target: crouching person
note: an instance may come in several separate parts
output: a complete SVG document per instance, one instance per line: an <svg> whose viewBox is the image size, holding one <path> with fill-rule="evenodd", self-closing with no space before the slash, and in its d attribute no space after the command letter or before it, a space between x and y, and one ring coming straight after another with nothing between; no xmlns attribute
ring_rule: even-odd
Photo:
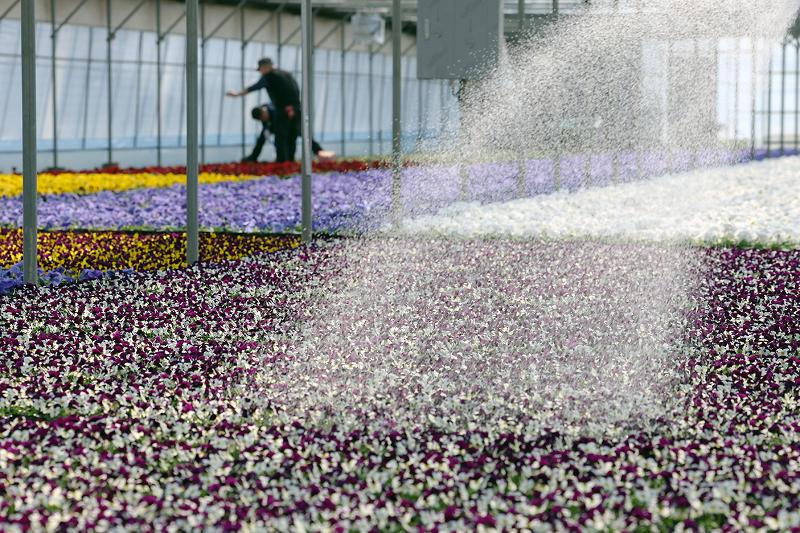
<svg viewBox="0 0 800 533"><path fill-rule="evenodd" d="M277 137L280 133L276 130L273 119L275 115L275 108L270 104L266 104L252 109L251 114L252 118L261 123L262 129L255 146L251 154L242 161L247 162L256 162L258 159L269 136L272 134L277 153L277 144L282 141ZM324 150L316 141L312 139L312 151L317 158L321 161L333 160L337 155L333 152Z"/></svg>

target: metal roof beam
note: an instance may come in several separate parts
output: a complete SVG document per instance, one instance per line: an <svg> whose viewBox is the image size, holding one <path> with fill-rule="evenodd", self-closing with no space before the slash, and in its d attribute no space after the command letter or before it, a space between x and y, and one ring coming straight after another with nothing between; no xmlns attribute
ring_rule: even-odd
<svg viewBox="0 0 800 533"><path fill-rule="evenodd" d="M272 11L270 15L243 43L243 47L250 43L260 31L264 29L275 17L284 10L288 2L283 2L278 6L276 10Z"/></svg>
<svg viewBox="0 0 800 533"><path fill-rule="evenodd" d="M89 0L82 0L53 31L53 35L57 34L63 27L65 25L71 21L72 19L79 11Z"/></svg>
<svg viewBox="0 0 800 533"><path fill-rule="evenodd" d="M141 0L129 13L111 32L108 37L109 40L113 40L116 36L116 35L123 27L143 6L151 0Z"/></svg>
<svg viewBox="0 0 800 533"><path fill-rule="evenodd" d="M162 42L166 37L167 35L171 33L174 28L186 17L186 11L184 10L180 16L161 34L158 37L158 42Z"/></svg>
<svg viewBox="0 0 800 533"><path fill-rule="evenodd" d="M213 38L230 19L242 10L249 0L240 0L239 2L233 10L203 39L203 46L207 43L209 39Z"/></svg>
<svg viewBox="0 0 800 533"><path fill-rule="evenodd" d="M11 12L20 2L20 0L14 0L10 6L1 14L0 15L0 21L1 21L7 17Z"/></svg>
<svg viewBox="0 0 800 533"><path fill-rule="evenodd" d="M342 19L321 39L315 44L315 47L320 47L338 31L345 23L345 19Z"/></svg>

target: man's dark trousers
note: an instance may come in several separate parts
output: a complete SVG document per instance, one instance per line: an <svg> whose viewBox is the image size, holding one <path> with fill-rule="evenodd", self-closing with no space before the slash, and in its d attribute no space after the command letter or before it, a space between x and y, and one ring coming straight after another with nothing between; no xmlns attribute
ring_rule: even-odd
<svg viewBox="0 0 800 533"><path fill-rule="evenodd" d="M301 111L297 109L294 117L290 119L285 110L277 110L275 118L273 122L274 128L273 132L275 136L276 162L296 161L297 140L301 133Z"/></svg>
<svg viewBox="0 0 800 533"><path fill-rule="evenodd" d="M302 120L301 115L302 111L298 109L294 117L290 122L290 137L287 146L289 156L293 162L296 156L297 144L297 140L302 134Z"/></svg>
<svg viewBox="0 0 800 533"><path fill-rule="evenodd" d="M276 162L280 163L294 160L294 154L290 152L290 148L289 144L293 128L290 120L285 110L277 110L273 119L273 132L275 136Z"/></svg>

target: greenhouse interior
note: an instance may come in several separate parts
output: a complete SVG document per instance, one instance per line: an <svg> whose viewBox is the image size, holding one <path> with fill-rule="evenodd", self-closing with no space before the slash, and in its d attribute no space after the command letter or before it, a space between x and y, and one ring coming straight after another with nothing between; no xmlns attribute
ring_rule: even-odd
<svg viewBox="0 0 800 533"><path fill-rule="evenodd" d="M800 0L0 0L0 236L0 531L800 531Z"/></svg>

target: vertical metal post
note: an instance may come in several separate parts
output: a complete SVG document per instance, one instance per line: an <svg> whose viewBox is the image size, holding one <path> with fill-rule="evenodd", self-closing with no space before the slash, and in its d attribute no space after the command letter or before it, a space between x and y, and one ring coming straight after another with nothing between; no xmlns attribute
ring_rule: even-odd
<svg viewBox="0 0 800 533"><path fill-rule="evenodd" d="M57 74L56 61L57 39L57 31L55 5L55 0L51 0L50 4L51 10L51 67L52 89L52 118L53 158L53 167L58 169L58 112L57 89Z"/></svg>
<svg viewBox="0 0 800 533"><path fill-rule="evenodd" d="M689 147L690 156L689 169L700 168L700 147ZM693 53L692 64L695 70L700 63L699 56L699 37L692 40Z"/></svg>
<svg viewBox="0 0 800 533"><path fill-rule="evenodd" d="M463 150L459 158L458 167L460 182L460 191L459 200L463 202L468 201L470 196L469 191L470 172L471 166L471 152ZM465 90L466 80L459 80L453 85L457 84L457 88L455 92L456 99L459 110L458 118L460 125L460 132L466 131L464 127L465 113L461 112L464 107ZM444 120L444 102L442 99L442 105L440 111L440 119Z"/></svg>
<svg viewBox="0 0 800 533"><path fill-rule="evenodd" d="M401 215L401 173L402 167L401 163L402 149L402 78L402 16L400 0L393 0L392 23L393 53L393 73L392 80L393 84L392 159L392 208L395 221L398 222Z"/></svg>
<svg viewBox="0 0 800 533"><path fill-rule="evenodd" d="M439 93L440 101L440 108L439 112L440 124L440 134L443 135L446 131L449 120L446 114L445 115L446 99L447 85L445 81L440 82L440 89Z"/></svg>
<svg viewBox="0 0 800 533"><path fill-rule="evenodd" d="M380 87L378 91L377 114L377 119L376 123L377 127L377 134L378 146L377 150L380 155L386 154L383 144L384 132L383 125L384 127L383 118L385 106L384 107L385 85L387 80L386 75L380 75ZM383 66L385 63L382 59L382 74L383 74Z"/></svg>
<svg viewBox="0 0 800 533"><path fill-rule="evenodd" d="M373 65L374 53L371 46L369 47L368 64L368 115L369 125L368 129L369 135L369 156L374 157L374 94Z"/></svg>
<svg viewBox="0 0 800 533"><path fill-rule="evenodd" d="M734 126L734 143L738 143L739 131L739 76L740 78L739 69L739 64L741 56L741 37L736 37L735 55L734 62L734 120L733 118Z"/></svg>
<svg viewBox="0 0 800 533"><path fill-rule="evenodd" d="M771 43L767 43L768 51L768 69L767 92L767 108L766 153L767 158L771 157L772 131L772 87L773 67L772 63L773 58L772 56L773 48Z"/></svg>
<svg viewBox="0 0 800 533"><path fill-rule="evenodd" d="M141 88L142 66L144 32L140 31L137 54L137 71L135 95L135 101L134 105L135 109L134 116L134 147L138 148L139 139L141 104Z"/></svg>
<svg viewBox="0 0 800 533"><path fill-rule="evenodd" d="M280 67L282 64L282 49L283 45L282 32L281 13L279 10L276 17L276 24L277 46L277 62L276 64Z"/></svg>
<svg viewBox="0 0 800 533"><path fill-rule="evenodd" d="M780 131L780 151L781 155L785 155L785 127L786 99L786 49L788 44L785 40L782 44L782 57L781 80L781 110L780 114L781 118Z"/></svg>
<svg viewBox="0 0 800 533"><path fill-rule="evenodd" d="M796 39L795 44L795 104L795 118L794 131L795 135L794 146L794 150L797 151L800 149L800 39Z"/></svg>
<svg viewBox="0 0 800 533"><path fill-rule="evenodd" d="M111 0L106 0L107 42L106 64L107 74L107 153L108 165L113 164L113 85L111 55L112 55L112 42L113 38L112 31L112 23Z"/></svg>
<svg viewBox="0 0 800 533"><path fill-rule="evenodd" d="M156 63L156 81L157 87L156 104L157 138L157 162L158 166L162 166L162 115L163 111L162 104L162 57L161 12L161 0L156 0L156 26L157 30L156 41L157 46L156 49L157 54Z"/></svg>
<svg viewBox="0 0 800 533"><path fill-rule="evenodd" d="M312 181L311 130L312 118L311 93L313 35L311 29L312 19L311 0L302 0L301 7L302 61L302 158L302 238L305 243L310 243L313 235Z"/></svg>
<svg viewBox="0 0 800 533"><path fill-rule="evenodd" d="M356 121L358 114L359 108L358 104L359 100L359 92L360 85L359 81L360 75L357 71L358 67L358 55L354 59L354 80L352 98L353 102L352 109L350 112L350 130L349 137L351 141L355 141Z"/></svg>
<svg viewBox="0 0 800 533"><path fill-rule="evenodd" d="M340 38L341 55L340 74L340 94L341 116L341 156L344 157L346 150L346 72L345 68L346 56L346 25L342 23Z"/></svg>
<svg viewBox="0 0 800 533"><path fill-rule="evenodd" d="M418 97L417 106L417 150L421 152L424 134L424 127L423 86L423 81L418 79L417 80L417 99Z"/></svg>
<svg viewBox="0 0 800 533"><path fill-rule="evenodd" d="M36 87L35 0L22 0L21 7L22 91L23 167L23 270L25 284L38 284L37 264L37 178L36 127Z"/></svg>
<svg viewBox="0 0 800 533"><path fill-rule="evenodd" d="M240 35L241 41L240 64L240 87L245 87L245 55L247 47L245 32L245 10L243 7L240 11ZM247 112L246 107L246 99L242 97L241 102L241 155L243 159L246 155L246 116Z"/></svg>
<svg viewBox="0 0 800 533"><path fill-rule="evenodd" d="M200 143L200 160L201 164L206 164L206 136L207 132L206 127L206 60L207 62L205 35L205 3L200 5L200 18L199 22L200 28L201 50L202 58L201 56L200 81L200 122L201 126Z"/></svg>
<svg viewBox="0 0 800 533"><path fill-rule="evenodd" d="M410 60L406 60L404 67L406 68L402 78L406 84L407 90L403 92L403 100L402 107L405 121L410 122L409 112L411 108L410 101L412 90L412 78L411 69L412 65ZM408 52L411 49L405 49L403 55L404 59L408 57Z"/></svg>
<svg viewBox="0 0 800 533"><path fill-rule="evenodd" d="M86 74L84 82L84 91L82 135L82 140L81 145L82 149L86 149L88 129L88 120L90 101L90 84L91 78L92 56L94 37L94 31L90 28L88 46L87 58L88 56Z"/></svg>
<svg viewBox="0 0 800 533"><path fill-rule="evenodd" d="M664 138L666 142L666 146L667 152L666 156L667 160L667 172L672 173L674 169L674 157L673 150L675 143L672 134L671 109L671 99L673 88L671 81L672 65L672 41L667 39L666 48L666 88L664 101L665 107L664 113L665 117L664 124Z"/></svg>
<svg viewBox="0 0 800 533"><path fill-rule="evenodd" d="M310 122L309 137L309 144L313 139L313 132L315 129L315 121L316 115L315 111L316 95L315 83L316 79L316 63L315 40L315 19L314 11L312 8L308 15L309 19L308 24L308 31L307 42L309 46L309 75L308 79L309 83L309 97L307 101L302 103L303 112L308 114Z"/></svg>
<svg viewBox="0 0 800 533"><path fill-rule="evenodd" d="M752 44L751 48L752 58L751 103L751 159L755 160L756 154L756 145L757 97L758 75L757 60L758 62L757 51L757 41L756 37L752 37Z"/></svg>
<svg viewBox="0 0 800 533"><path fill-rule="evenodd" d="M321 117L321 123L319 129L321 142L327 141L327 119L329 107L329 96L331 89L332 82L331 78L332 76L331 61L332 51L325 51L326 64L325 69L325 79L323 99L323 103ZM316 126L311 130L317 130Z"/></svg>
<svg viewBox="0 0 800 533"><path fill-rule="evenodd" d="M198 195L199 191L198 174L198 52L198 0L186 0L186 81L187 115L187 183L186 189L187 199L187 264L192 265L199 261L199 244Z"/></svg>
<svg viewBox="0 0 800 533"><path fill-rule="evenodd" d="M520 33L524 31L525 27L525 0L518 0L518 30Z"/></svg>
<svg viewBox="0 0 800 533"><path fill-rule="evenodd" d="M224 114L224 109L226 97L225 96L225 80L227 72L227 63L229 39L224 39L223 54L223 61L221 73L221 84L219 92L220 105L217 126L218 124L217 133L217 142L216 144L218 147L222 145L222 137ZM244 98L242 98L240 102L244 103ZM241 116L245 116L243 112Z"/></svg>

